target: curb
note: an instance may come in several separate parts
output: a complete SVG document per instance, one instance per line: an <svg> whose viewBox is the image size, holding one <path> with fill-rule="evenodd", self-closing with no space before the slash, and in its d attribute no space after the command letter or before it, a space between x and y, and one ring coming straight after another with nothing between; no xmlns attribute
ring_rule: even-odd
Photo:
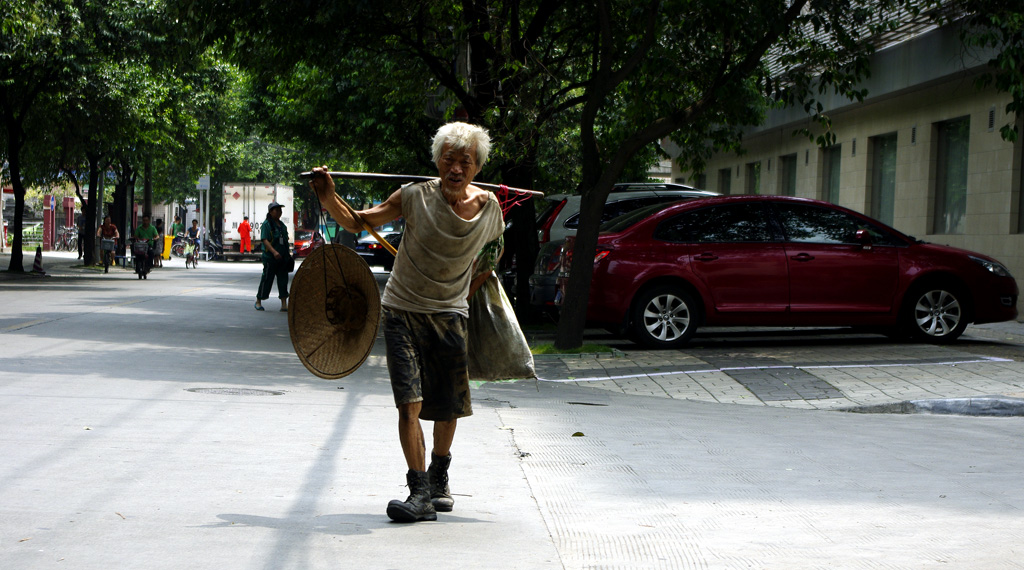
<svg viewBox="0 0 1024 570"><path fill-rule="evenodd" d="M954 398L915 400L846 408L837 410L854 413L907 414L930 414L998 417L1017 417L1024 416L1024 399L999 396L983 396L974 398Z"/></svg>

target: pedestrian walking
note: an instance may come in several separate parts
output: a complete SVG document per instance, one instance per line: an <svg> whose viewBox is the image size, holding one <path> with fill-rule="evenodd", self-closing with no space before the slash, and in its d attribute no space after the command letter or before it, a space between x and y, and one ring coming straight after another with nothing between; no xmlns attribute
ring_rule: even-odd
<svg viewBox="0 0 1024 570"><path fill-rule="evenodd" d="M350 211L337 195L327 167L316 168L310 184L336 221L351 233L360 232L364 224L376 227L403 216L407 222L401 246L381 300L388 368L399 418L399 439L408 469L405 477L411 493L406 500L392 500L385 511L392 520L406 522L437 519L436 511L452 511L454 504L447 479L457 420L472 414L468 379L466 335L469 300L479 280L473 278L474 260L485 245L500 238L503 230L502 211L495 195L471 184L486 160L491 144L487 132L478 126L456 122L443 125L434 136L432 149L440 180L407 185L394 192L384 203L366 210ZM433 421L433 444L428 468L421 420Z"/></svg>
<svg viewBox="0 0 1024 570"><path fill-rule="evenodd" d="M87 228L87 220L84 213L80 213L76 218L76 224L78 235L77 243L78 253L78 259L82 259L84 255L84 251Z"/></svg>
<svg viewBox="0 0 1024 570"><path fill-rule="evenodd" d="M291 270L292 259L290 253L289 238L287 228L281 220L283 209L282 205L274 201L269 204L267 217L261 228L261 239L263 246L262 260L264 267L254 308L263 312L262 300L269 298L271 289L276 278L281 307L280 311L288 311L288 275Z"/></svg>
<svg viewBox="0 0 1024 570"><path fill-rule="evenodd" d="M163 219L157 219L154 223L154 227L157 229L158 235L155 245L154 267L158 268L162 267L162 260L165 240L164 239L165 233Z"/></svg>

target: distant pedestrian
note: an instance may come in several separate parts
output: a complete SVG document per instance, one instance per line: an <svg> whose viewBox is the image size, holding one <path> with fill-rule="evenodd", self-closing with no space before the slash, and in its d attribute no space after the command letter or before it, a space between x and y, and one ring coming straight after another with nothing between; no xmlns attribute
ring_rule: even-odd
<svg viewBox="0 0 1024 570"><path fill-rule="evenodd" d="M251 239L252 233L252 229L249 223L249 217L245 215L243 221L239 226L238 230L240 235L241 242L240 249L240 253L248 253L252 251Z"/></svg>
<svg viewBox="0 0 1024 570"><path fill-rule="evenodd" d="M184 226L181 220L180 216L175 215L174 222L171 226L171 235L176 238L180 234L184 233Z"/></svg>
<svg viewBox="0 0 1024 570"><path fill-rule="evenodd" d="M76 223L78 235L77 243L78 251L78 259L82 259L84 254L85 241L87 232L86 223L86 217L84 213L80 213L76 219Z"/></svg>
<svg viewBox="0 0 1024 570"><path fill-rule="evenodd" d="M164 248L164 237L165 235L163 219L158 219L154 222L154 226L157 230L158 236L155 246L155 252L154 267L162 267L162 260Z"/></svg>
<svg viewBox="0 0 1024 570"><path fill-rule="evenodd" d="M291 260L288 231L281 219L283 211L283 206L275 201L269 204L267 217L261 228L261 239L263 246L262 260L264 267L254 308L263 312L262 300L269 298L270 292L276 278L282 312L288 310L288 275L290 271Z"/></svg>

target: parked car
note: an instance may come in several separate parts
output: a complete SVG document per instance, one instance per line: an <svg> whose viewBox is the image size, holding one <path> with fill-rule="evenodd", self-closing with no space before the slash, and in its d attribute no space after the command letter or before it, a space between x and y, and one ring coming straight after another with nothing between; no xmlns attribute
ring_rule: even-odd
<svg viewBox="0 0 1024 570"><path fill-rule="evenodd" d="M361 257L371 266L379 266L383 267L385 271L391 271L393 267L395 257L376 240L376 238L369 234L358 239L356 243L355 251ZM380 235L397 250L400 245L402 236L402 232L389 226L385 228L381 228L377 230Z"/></svg>
<svg viewBox="0 0 1024 570"><path fill-rule="evenodd" d="M938 343L949 342L959 337L969 323L1009 321L1017 317L1018 285L1002 263L983 254L920 241L852 210L816 200L777 196L724 196L635 211L605 224L599 237L587 311L588 321L625 332L645 346L670 348L684 345L700 326L862 326L878 328L882 332ZM559 284L559 302L564 298L573 238L568 238L564 249Z"/></svg>
<svg viewBox="0 0 1024 570"><path fill-rule="evenodd" d="M325 241L319 231L307 229L301 229L296 231L294 243L294 257L306 257L315 249L323 245Z"/></svg>
<svg viewBox="0 0 1024 570"><path fill-rule="evenodd" d="M540 249L534 265L534 271L529 280L532 305L550 308L554 306L561 249L566 237L575 235L579 225L581 196L554 195L547 198L549 206L543 210L537 220ZM716 192L700 190L680 184L664 183L622 183L616 185L606 200L601 221L606 222L631 211L655 204L665 204L682 200L719 196Z"/></svg>

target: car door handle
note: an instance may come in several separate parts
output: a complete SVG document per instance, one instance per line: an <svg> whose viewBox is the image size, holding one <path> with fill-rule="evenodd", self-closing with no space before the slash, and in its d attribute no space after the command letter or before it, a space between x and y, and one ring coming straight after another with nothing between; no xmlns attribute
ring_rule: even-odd
<svg viewBox="0 0 1024 570"><path fill-rule="evenodd" d="M705 261L712 261L718 259L718 256L706 252L699 255L695 256L694 260Z"/></svg>
<svg viewBox="0 0 1024 570"><path fill-rule="evenodd" d="M810 261L816 258L806 253L802 253L791 257L791 259L796 261L803 262Z"/></svg>

